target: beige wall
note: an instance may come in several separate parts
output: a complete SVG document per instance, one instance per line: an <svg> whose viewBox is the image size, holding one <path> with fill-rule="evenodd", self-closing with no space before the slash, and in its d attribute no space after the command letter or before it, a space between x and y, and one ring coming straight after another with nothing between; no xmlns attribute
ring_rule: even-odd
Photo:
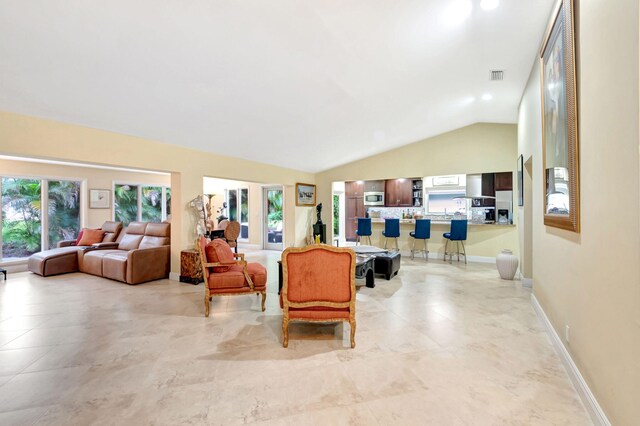
<svg viewBox="0 0 640 426"><path fill-rule="evenodd" d="M88 189L106 189L111 190L114 182L133 183L147 185L170 186L170 175L164 174L140 173L117 170L110 170L104 169L53 164L35 162L0 159L0 176L23 176L52 179L71 179L83 182L83 190L81 198L83 217L83 227L99 228L105 221L113 220L113 199L111 199L111 207L107 209L90 209L88 203Z"/></svg>
<svg viewBox="0 0 640 426"><path fill-rule="evenodd" d="M171 172L172 204L172 272L179 273L180 251L193 245L195 237L195 218L189 209L188 202L202 192L203 177L214 175L221 178L288 185L292 188L295 182L315 182L312 174L216 154L208 153L130 136L6 112L0 112L0 154L67 161L72 161L158 171ZM285 244L303 244L305 235L297 235L294 199L285 195Z"/></svg>
<svg viewBox="0 0 640 426"><path fill-rule="evenodd" d="M617 425L637 425L640 418L640 229L638 214L640 205L639 130L639 57L638 0L597 1L581 0L580 5L579 105L580 121L580 163L581 233L576 234L543 225L543 177L541 160L540 87L537 64L533 69L520 106L519 134L520 152L533 157L533 193L532 228L534 293L611 423ZM570 327L570 341L564 340L566 324Z"/></svg>
<svg viewBox="0 0 640 426"><path fill-rule="evenodd" d="M319 202L323 202L323 221L329 229L331 222L332 182L341 181L420 177L435 175L464 174L488 172L515 171L517 155L517 127L511 124L501 124L482 123L469 126L338 167L315 175ZM469 256L495 257L504 248L511 248L517 255L519 248L517 227L474 226L469 228L469 239L466 245ZM442 232L446 232L443 227L434 225L429 246L430 252L442 254L443 244ZM404 235L400 244L405 250L409 243L408 236ZM514 212L514 224L518 221L516 208Z"/></svg>

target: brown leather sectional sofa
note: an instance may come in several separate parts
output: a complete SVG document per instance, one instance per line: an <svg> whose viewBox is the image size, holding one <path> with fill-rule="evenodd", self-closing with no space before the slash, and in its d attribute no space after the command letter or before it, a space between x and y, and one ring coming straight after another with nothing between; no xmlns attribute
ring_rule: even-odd
<svg viewBox="0 0 640 426"><path fill-rule="evenodd" d="M170 269L170 223L163 223L132 222L118 238L116 242L106 247L95 248L89 248L78 252L78 265L79 271L132 284L135 284L168 277Z"/></svg>
<svg viewBox="0 0 640 426"><path fill-rule="evenodd" d="M123 231L118 232L111 242L105 242L85 247L67 246L34 254L29 259L29 270L37 274L45 276L78 271L124 282L128 284L137 284L149 281L168 277L170 269L170 223L161 223L133 222Z"/></svg>
<svg viewBox="0 0 640 426"><path fill-rule="evenodd" d="M29 257L28 262L28 270L42 276L48 276L74 272L78 272L78 251L85 249L91 246L76 246L76 240L63 240L58 243L56 248L36 253ZM116 241L121 232L123 227L121 222L106 221L101 228L105 233L101 243L95 244L96 247L105 244L110 244Z"/></svg>

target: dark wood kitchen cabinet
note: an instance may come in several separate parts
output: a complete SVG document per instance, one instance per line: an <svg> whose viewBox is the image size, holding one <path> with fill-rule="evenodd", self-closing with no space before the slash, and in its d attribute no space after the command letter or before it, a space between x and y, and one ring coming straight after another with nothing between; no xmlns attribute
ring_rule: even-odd
<svg viewBox="0 0 640 426"><path fill-rule="evenodd" d="M513 190L513 176L512 172L503 172L499 173L495 173L495 191L508 191Z"/></svg>
<svg viewBox="0 0 640 426"><path fill-rule="evenodd" d="M488 196L495 197L495 173L483 173L481 182L482 182L481 190L483 196ZM482 207L495 207L495 199L482 199Z"/></svg>
<svg viewBox="0 0 640 426"><path fill-rule="evenodd" d="M384 192L385 190L385 181L383 180L374 180L370 181L365 181L364 184L364 192Z"/></svg>
<svg viewBox="0 0 640 426"><path fill-rule="evenodd" d="M411 179L391 179L385 181L385 206L392 207L409 207L413 206L413 186Z"/></svg>
<svg viewBox="0 0 640 426"><path fill-rule="evenodd" d="M345 197L363 197L364 193L364 181L353 181L351 182L345 182Z"/></svg>
<svg viewBox="0 0 640 426"><path fill-rule="evenodd" d="M356 241L357 219L365 217L364 198L364 181L357 181L355 182L345 182L345 222L345 237L347 241Z"/></svg>

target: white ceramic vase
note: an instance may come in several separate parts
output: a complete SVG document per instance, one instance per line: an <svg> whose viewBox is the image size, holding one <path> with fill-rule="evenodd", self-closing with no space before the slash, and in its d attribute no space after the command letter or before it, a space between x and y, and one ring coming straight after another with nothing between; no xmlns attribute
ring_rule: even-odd
<svg viewBox="0 0 640 426"><path fill-rule="evenodd" d="M518 267L519 262L518 258L514 255L511 250L505 249L496 257L496 264L501 278L507 280L513 280Z"/></svg>

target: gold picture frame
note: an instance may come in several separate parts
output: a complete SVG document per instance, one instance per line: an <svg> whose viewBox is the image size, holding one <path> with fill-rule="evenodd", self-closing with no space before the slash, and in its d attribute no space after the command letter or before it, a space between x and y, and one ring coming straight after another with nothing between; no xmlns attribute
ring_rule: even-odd
<svg viewBox="0 0 640 426"><path fill-rule="evenodd" d="M296 183L295 189L296 191L296 206L315 206L316 202L316 185L312 184L300 183Z"/></svg>
<svg viewBox="0 0 640 426"><path fill-rule="evenodd" d="M541 87L543 175L544 179L543 194L544 224L574 232L580 232L579 189L578 101L576 63L576 43L574 9L575 5L574 0L560 0L555 8L539 53Z"/></svg>

